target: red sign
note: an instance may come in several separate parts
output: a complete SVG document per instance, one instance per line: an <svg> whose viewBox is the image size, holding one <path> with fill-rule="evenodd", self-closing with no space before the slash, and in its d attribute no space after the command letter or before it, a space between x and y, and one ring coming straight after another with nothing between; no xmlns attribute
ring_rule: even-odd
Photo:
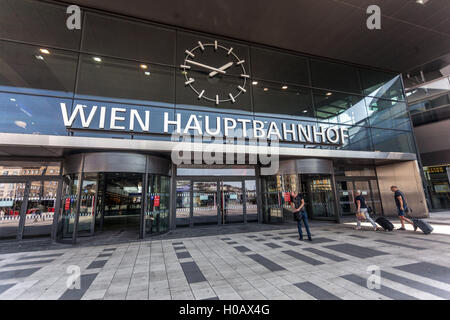
<svg viewBox="0 0 450 320"><path fill-rule="evenodd" d="M291 200L290 194L289 192L285 192L284 195L284 201L286 202L290 202Z"/></svg>
<svg viewBox="0 0 450 320"><path fill-rule="evenodd" d="M154 207L159 207L160 205L160 197L159 195L155 195L154 200Z"/></svg>
<svg viewBox="0 0 450 320"><path fill-rule="evenodd" d="M72 199L68 198L65 200L65 210L70 210L70 203L71 201L70 200Z"/></svg>

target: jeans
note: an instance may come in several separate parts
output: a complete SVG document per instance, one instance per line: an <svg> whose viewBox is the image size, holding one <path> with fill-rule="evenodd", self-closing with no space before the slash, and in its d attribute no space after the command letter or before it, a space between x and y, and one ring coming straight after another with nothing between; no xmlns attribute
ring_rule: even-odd
<svg viewBox="0 0 450 320"><path fill-rule="evenodd" d="M366 218L372 225L375 229L377 227L376 223L371 218L368 213L368 209L366 208L360 208L360 212L364 214ZM361 222L358 218L357 220L357 226L358 228L361 226Z"/></svg>
<svg viewBox="0 0 450 320"><path fill-rule="evenodd" d="M298 230L299 236L302 240L303 236L302 229L302 223L301 225L302 219L305 226L306 231L309 239L311 238L310 227L309 229L308 219L306 211L300 211L299 214L301 219L297 221L298 226Z"/></svg>

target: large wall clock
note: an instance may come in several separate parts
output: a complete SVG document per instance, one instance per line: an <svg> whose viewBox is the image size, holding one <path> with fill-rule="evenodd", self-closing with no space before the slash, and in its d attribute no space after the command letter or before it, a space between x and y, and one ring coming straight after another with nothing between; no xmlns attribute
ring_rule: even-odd
<svg viewBox="0 0 450 320"><path fill-rule="evenodd" d="M190 87L197 96L198 99L204 99L213 102L217 105L221 103L230 102L234 103L239 95L246 93L246 87L247 79L251 77L247 74L244 66L245 60L239 58L235 53L232 47L228 48L220 44L216 40L212 43L203 43L199 40L197 46L189 50L185 49L185 58L183 64L180 66L183 71L185 78L185 85ZM241 81L232 92L223 93L218 90L214 92L210 89L208 91L196 83L196 79L191 70L195 69L205 73L209 79L220 78L236 67L240 69L238 75ZM210 61L220 61L220 65L215 64ZM214 59L215 57L210 55L216 55L218 59ZM233 74L236 75L235 69Z"/></svg>

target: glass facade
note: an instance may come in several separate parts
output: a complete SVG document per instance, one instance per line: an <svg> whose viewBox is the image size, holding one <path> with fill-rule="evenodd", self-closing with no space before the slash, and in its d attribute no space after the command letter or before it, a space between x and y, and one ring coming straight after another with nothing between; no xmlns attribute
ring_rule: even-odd
<svg viewBox="0 0 450 320"><path fill-rule="evenodd" d="M275 124L280 128L292 128L283 138L282 147L314 149L416 153L411 124L401 78L398 74L225 38L82 8L82 30L48 27L66 17L66 6L32 0L0 0L0 133L106 138L127 140L171 140L163 120L166 115L173 122L179 114L182 123L187 123L195 114L204 128L209 120L210 130L225 136L224 123L229 120L239 123ZM168 171L132 170L72 170L61 172L61 163L18 167L0 167L4 176L34 176L23 180L1 179L0 190L1 237L54 234L57 239L74 239L110 230L123 230L141 238L165 232L174 227L254 222L275 223L292 219L288 193L296 190L304 195L308 213L313 219L337 220L338 215L354 214L354 191L361 190L377 215L383 212L374 166L352 171L335 165L335 174L287 174L260 176L260 163L253 166L178 166L174 177ZM336 138L340 129L346 129L348 137L337 143L327 143L325 131L318 139L300 139L300 129L292 129L299 124L313 130L331 130ZM138 117L151 112L147 130ZM62 151L64 161L81 150ZM150 149L145 151L168 159L168 155ZM140 121L133 126L123 119L134 117ZM58 207L60 212L52 230L53 214ZM22 19L20 28L15 19L19 12ZM139 161L141 149L130 162ZM94 146L88 153L100 153Z"/></svg>
<svg viewBox="0 0 450 320"><path fill-rule="evenodd" d="M175 113L223 116L268 121L294 120L316 125L346 127L351 135L344 145L332 146L319 143L307 146L314 148L332 148L350 150L415 152L412 140L411 126L400 75L307 56L299 54L177 29L133 19L114 16L87 9L82 10L82 30L70 31L64 28L49 28L47 23L65 15L65 6L28 0L1 0L0 39L0 132L103 137L118 137L128 139L170 139L169 135L160 135L163 131L161 121L155 121L167 111L171 118ZM113 129L85 131L77 119L69 129L64 124L60 106L62 102L71 112L77 105L115 107L128 109L152 110L149 132L120 131ZM239 93L238 85L244 89L234 101L224 101L217 105L197 96L185 79L186 70L180 68L186 58L186 52L196 47L200 40L204 45L216 41L242 60L249 77L244 84L239 66L229 67L225 75L205 77L203 70L192 65L188 76L195 78L195 87L223 96ZM218 56L203 54L203 61L212 65L220 65L229 61L226 54ZM29 28L18 33L14 18L19 11L23 21L23 28ZM291 142L287 146L298 147L299 143ZM94 114L93 122L98 122L98 114Z"/></svg>

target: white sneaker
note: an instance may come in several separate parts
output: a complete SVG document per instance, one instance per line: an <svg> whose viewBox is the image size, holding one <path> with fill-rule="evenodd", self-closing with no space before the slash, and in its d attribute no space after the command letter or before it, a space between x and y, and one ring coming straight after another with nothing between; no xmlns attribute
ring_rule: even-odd
<svg viewBox="0 0 450 320"><path fill-rule="evenodd" d="M362 227L357 227L359 226L355 227L356 230L360 230L361 228Z"/></svg>

